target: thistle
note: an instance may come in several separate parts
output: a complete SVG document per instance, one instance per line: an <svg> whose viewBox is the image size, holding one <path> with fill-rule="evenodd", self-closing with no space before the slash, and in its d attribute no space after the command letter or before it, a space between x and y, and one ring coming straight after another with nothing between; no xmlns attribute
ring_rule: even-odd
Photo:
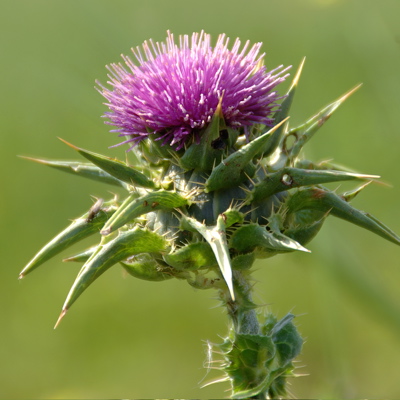
<svg viewBox="0 0 400 400"><path fill-rule="evenodd" d="M303 65L299 68L286 95L280 96L274 89L288 77L288 69L281 66L269 71L264 65L259 43L251 47L247 41L243 47L238 39L230 47L228 38L221 34L213 48L208 33L181 36L177 45L169 32L165 43L144 42L143 47L132 50L137 62L123 56L125 64L111 64L108 87L98 83L98 90L106 98L109 109L105 116L122 139L120 144L128 144L131 161L122 162L66 143L85 158L86 162L33 159L38 162L70 173L119 187L127 192L125 198L97 199L95 204L49 242L28 264L19 275L21 279L55 255L88 236L96 236L98 245L64 260L84 263L68 295L56 326L83 292L110 267L119 265L135 278L161 282L175 277L199 289L215 289L230 318L230 332L221 345L210 345L210 355L217 354L221 358L215 361L224 375L221 379L231 381L233 398L274 398L286 395L286 379L294 373L293 361L301 351L302 340L293 323L294 315L290 314L278 321L272 314L262 316L252 298L252 267L255 260L295 251L309 252L305 246L315 237L328 216L333 215L364 228L396 244L400 244L400 238L386 226L370 215L351 206L350 201L378 176L359 174L328 162L314 163L301 157L303 147L358 86L324 108L300 126L291 127L288 117ZM349 180L360 182L354 190L343 193L327 189L324 184Z"/></svg>

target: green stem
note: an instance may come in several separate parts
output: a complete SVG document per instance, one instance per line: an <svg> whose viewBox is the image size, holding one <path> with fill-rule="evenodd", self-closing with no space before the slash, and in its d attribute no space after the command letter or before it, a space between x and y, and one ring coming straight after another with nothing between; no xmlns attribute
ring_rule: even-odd
<svg viewBox="0 0 400 400"><path fill-rule="evenodd" d="M232 319L235 335L242 334L258 335L260 332L260 327L256 312L254 311L255 306L252 300L252 287L248 280L248 275L240 271L233 271L233 277L235 292L235 301L230 300L226 302L229 317ZM266 398L265 394L261 393L248 398L255 399L264 399Z"/></svg>
<svg viewBox="0 0 400 400"><path fill-rule="evenodd" d="M259 322L254 308L256 307L252 300L252 287L247 280L247 276L240 271L233 271L233 278L235 290L235 301L230 300L226 302L228 313L233 323L235 332L238 334L252 334L256 335L259 334L260 330Z"/></svg>
<svg viewBox="0 0 400 400"><path fill-rule="evenodd" d="M235 301L231 299L229 291L226 287L221 291L221 295L227 308L228 314L232 322L228 336L219 348L224 357L224 365L222 369L228 376L232 386L232 398L241 399L253 399L280 398L287 394L286 383L287 376L291 375L294 367L292 362L299 355L303 342L292 321L295 315L289 314L279 320L270 313L259 321L259 316L255 311L256 306L252 300L252 284L250 284L250 272L233 270L233 278Z"/></svg>

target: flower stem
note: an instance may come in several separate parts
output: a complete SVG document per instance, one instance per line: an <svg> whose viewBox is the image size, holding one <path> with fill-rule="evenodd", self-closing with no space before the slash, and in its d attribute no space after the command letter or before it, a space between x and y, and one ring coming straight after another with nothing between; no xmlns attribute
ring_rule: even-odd
<svg viewBox="0 0 400 400"><path fill-rule="evenodd" d="M255 335L259 334L260 328L258 319L255 310L256 306L253 302L251 292L253 287L249 283L246 275L240 271L233 271L233 276L236 301L227 301L227 307L228 313L233 323L234 329L237 334L251 334Z"/></svg>
<svg viewBox="0 0 400 400"><path fill-rule="evenodd" d="M292 361L299 355L303 342L292 321L295 315L289 314L279 320L271 313L261 317L255 310L256 306L252 300L252 288L250 272L233 270L233 280L235 292L235 301L232 301L227 287L221 294L232 322L229 333L219 348L219 354L223 355L224 361L222 369L230 379L232 390L231 397L235 399L253 399L280 398L287 395L287 377L291 375L294 368Z"/></svg>

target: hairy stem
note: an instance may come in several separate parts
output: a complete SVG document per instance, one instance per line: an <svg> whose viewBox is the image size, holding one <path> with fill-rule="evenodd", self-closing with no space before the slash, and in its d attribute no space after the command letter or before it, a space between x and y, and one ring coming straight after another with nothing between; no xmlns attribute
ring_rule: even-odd
<svg viewBox="0 0 400 400"><path fill-rule="evenodd" d="M260 316L255 310L256 306L252 300L252 288L250 272L233 270L233 280L235 292L235 301L231 300L227 287L220 293L227 307L228 315L232 321L229 333L224 342L219 347L220 354L224 355L224 365L223 369L228 376L232 386L232 399L253 399L280 398L287 395L287 377L291 375L294 368L292 361L299 355L303 342L292 321L295 316L289 313L279 321L273 314L269 313L265 316Z"/></svg>
<svg viewBox="0 0 400 400"><path fill-rule="evenodd" d="M236 334L253 334L255 335L259 334L260 328L258 319L254 308L256 307L252 300L252 285L249 284L247 277L242 271L233 271L233 276L236 301L231 300L227 301L227 307L228 313L233 323Z"/></svg>

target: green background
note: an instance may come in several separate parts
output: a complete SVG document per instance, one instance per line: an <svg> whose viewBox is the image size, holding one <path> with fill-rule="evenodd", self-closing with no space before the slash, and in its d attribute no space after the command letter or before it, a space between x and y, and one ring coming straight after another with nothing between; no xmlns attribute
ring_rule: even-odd
<svg viewBox="0 0 400 400"><path fill-rule="evenodd" d="M1 73L1 207L0 398L215 398L226 396L226 383L199 389L199 384L215 376L212 370L205 378L205 340L216 342L226 333L227 318L210 291L197 291L182 282L151 283L128 278L116 266L99 279L76 304L56 331L53 327L79 266L61 263L61 259L80 247L50 261L22 282L17 280L18 273L41 246L93 203L88 195L109 196L106 187L19 159L17 155L67 159L77 158L72 150L58 140L59 136L81 147L123 158L123 148L106 149L118 140L99 117L105 110L102 97L93 89L95 79L106 82L105 64L120 61L120 54L150 38L164 40L168 28L177 35L204 29L215 37L222 32L233 38L263 42L268 69L280 64L297 66L304 55L308 57L293 108L292 123L299 123L361 81L364 86L343 105L306 148L308 159L321 160L334 157L336 161L365 173L377 174L394 187L371 185L352 204L373 214L399 233L400 157L400 2L396 0L291 0L271 1L109 0L27 1L3 0L0 13ZM376 236L332 217L309 247L313 254L284 255L257 263L255 298L281 317L290 311L298 315L297 324L306 340L297 371L308 376L292 380L291 392L299 398L399 398L400 342L400 248Z"/></svg>

